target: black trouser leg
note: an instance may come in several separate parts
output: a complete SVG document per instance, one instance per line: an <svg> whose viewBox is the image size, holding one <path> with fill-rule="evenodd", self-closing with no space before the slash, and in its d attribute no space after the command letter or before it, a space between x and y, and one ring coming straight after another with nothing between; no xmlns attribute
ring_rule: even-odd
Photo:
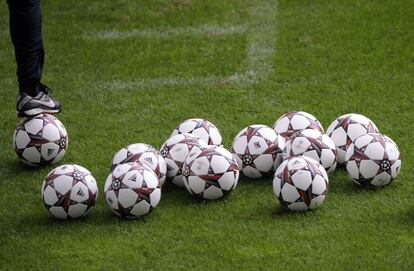
<svg viewBox="0 0 414 271"><path fill-rule="evenodd" d="M40 4L40 0L7 0L9 7L10 34L14 47L17 66L17 74L19 85L19 90L26 92L31 95L36 95L41 78L44 60L44 51L42 39L41 23L42 23Z"/></svg>

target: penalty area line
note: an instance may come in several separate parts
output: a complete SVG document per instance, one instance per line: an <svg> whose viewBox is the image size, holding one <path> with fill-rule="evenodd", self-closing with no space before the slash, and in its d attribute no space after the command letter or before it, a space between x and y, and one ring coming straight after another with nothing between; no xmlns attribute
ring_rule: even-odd
<svg viewBox="0 0 414 271"><path fill-rule="evenodd" d="M273 57L275 51L276 37L276 31L275 20L277 12L277 1L273 0L269 0L261 5L254 6L250 11L250 21L248 25L234 25L227 28L217 28L217 26L205 26L198 28L189 27L179 28L173 28L163 33L158 31L138 32L125 33L132 36L139 35L150 37L168 37L171 35L181 35L185 33L192 33L193 35L212 34L219 35L232 32L247 33L248 44L244 61L245 70L241 70L227 76L186 77L165 77L146 79L127 81L118 80L108 81L100 81L100 86L109 90L124 90L148 88L157 88L181 85L196 85L200 86L207 85L222 85L231 84L239 86L247 86L268 80L274 72ZM104 39L114 39L119 38L119 33L103 34ZM103 33L97 33L98 36Z"/></svg>
<svg viewBox="0 0 414 271"><path fill-rule="evenodd" d="M248 85L252 84L255 80L255 75L250 72L246 72L244 73L237 73L227 76L217 76L195 77L164 77L147 79L131 80L133 81L122 80L102 81L98 82L98 86L108 90L114 91L129 90L133 89L156 88L169 87L173 86L194 85L200 86L209 85L229 85L234 84L241 85Z"/></svg>
<svg viewBox="0 0 414 271"><path fill-rule="evenodd" d="M275 50L274 48L276 43L276 30L275 21L277 10L277 1L273 0L269 1L262 5L258 5L251 9L250 13L251 21L251 27L247 38L249 42L246 54L245 64L249 73L254 74L257 82L267 80L274 71L272 60Z"/></svg>
<svg viewBox="0 0 414 271"><path fill-rule="evenodd" d="M152 28L134 29L122 31L118 30L108 30L99 32L91 33L86 33L82 36L87 39L100 40L117 40L137 37L140 38L149 38L162 39L171 38L177 36L219 36L233 34L242 34L246 32L248 28L246 25L201 25L196 27L178 27L174 28L170 27L160 28Z"/></svg>

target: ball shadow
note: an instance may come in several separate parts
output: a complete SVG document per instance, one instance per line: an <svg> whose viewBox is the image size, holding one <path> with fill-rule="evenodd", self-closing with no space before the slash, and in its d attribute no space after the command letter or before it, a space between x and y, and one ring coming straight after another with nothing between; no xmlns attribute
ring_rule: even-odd
<svg viewBox="0 0 414 271"><path fill-rule="evenodd" d="M26 234L35 234L42 231L48 230L69 232L73 230L78 230L80 226L93 226L94 228L105 227L109 225L134 223L137 225L145 224L146 216L135 219L126 219L118 216L107 208L100 208L100 210L96 210L92 209L90 213L83 217L75 219L58 219L54 217L46 211L41 216L37 213L31 213L18 219L14 225L10 225L20 232L24 232ZM30 220L30 224L26 223Z"/></svg>
<svg viewBox="0 0 414 271"><path fill-rule="evenodd" d="M39 167L34 167L27 165L20 161L15 159L11 160L7 160L3 162L2 167L5 168L1 171L5 171L7 173L15 175L15 174L33 172L49 168L54 166L49 166L51 165Z"/></svg>
<svg viewBox="0 0 414 271"><path fill-rule="evenodd" d="M20 217L13 226L17 230L21 232L25 232L25 234L30 233L36 234L40 230L42 231L50 229L57 230L62 229L69 230L74 227L80 224L93 224L93 217L91 220L90 214L84 217L76 219L68 219L66 220L54 218L54 217L46 211L40 215L37 213L28 213L28 215ZM27 227L30 227L30 230L26 230ZM33 230L37 228L39 230ZM26 222L30 221L30 223Z"/></svg>
<svg viewBox="0 0 414 271"><path fill-rule="evenodd" d="M271 211L271 217L277 219L299 218L302 219L305 217L310 216L314 216L314 214L319 212L319 210L318 209L312 210L303 211L301 212L291 211L288 209L284 208L280 205L276 207ZM314 217L311 218L314 219Z"/></svg>
<svg viewBox="0 0 414 271"><path fill-rule="evenodd" d="M204 204L206 205L217 204L221 202L226 202L230 196L231 194L232 193L226 194L220 198L219 199L211 200L204 199L196 196L192 196L185 188L181 188L177 187L166 190L162 197L164 198L162 200L163 204L172 204L179 207L182 206L191 206L195 204Z"/></svg>
<svg viewBox="0 0 414 271"><path fill-rule="evenodd" d="M411 206L407 208L409 209L402 210L398 212L397 210L388 216L382 216L378 219L378 223L383 223L396 224L402 227L402 228L406 228L409 230L413 229L414 223L414 205Z"/></svg>
<svg viewBox="0 0 414 271"><path fill-rule="evenodd" d="M240 175L237 186L238 185L253 185L258 186L256 185L265 186L272 186L273 180L273 176L266 176L256 179L249 178L245 176L240 173Z"/></svg>
<svg viewBox="0 0 414 271"><path fill-rule="evenodd" d="M213 200L209 200L194 196L189 193L185 187L180 187L168 181L163 184L162 190L162 199L160 204L172 204L175 206L187 206L195 204L213 204L227 201L231 195L234 191L224 195L220 198Z"/></svg>
<svg viewBox="0 0 414 271"><path fill-rule="evenodd" d="M329 192L331 193L348 195L353 194L360 194L373 193L384 188L381 187L377 188L373 187L367 187L369 186L364 187L359 185L352 181L352 178L348 174L345 169L339 168L329 175Z"/></svg>

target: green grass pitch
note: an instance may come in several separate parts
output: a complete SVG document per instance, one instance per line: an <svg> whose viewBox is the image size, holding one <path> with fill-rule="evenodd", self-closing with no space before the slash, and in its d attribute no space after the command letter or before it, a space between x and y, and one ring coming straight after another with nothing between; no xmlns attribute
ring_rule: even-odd
<svg viewBox="0 0 414 271"><path fill-rule="evenodd" d="M15 115L15 96L17 91L14 57L8 31L7 1L0 2L0 234L0 270L300 270L309 269L332 270L414 270L414 176L413 172L414 104L414 1L339 1L201 0L42 1L46 62L43 81L55 90L54 95L65 105L60 117L69 132L69 150L62 163L77 163L91 170L99 183L100 195L97 204L88 217L77 221L60 222L53 219L44 208L40 196L41 181L54 166L31 170L19 163L12 146L12 135L18 120ZM402 172L391 186L374 191L359 188L350 181L345 171L339 169L330 177L331 189L324 204L317 211L300 214L281 212L269 179L255 181L241 178L238 187L228 198L214 202L196 203L186 191L166 186L159 206L143 220L127 221L116 218L107 206L103 196L103 186L114 152L129 143L144 142L159 147L179 122L192 117L207 118L220 128L227 148L240 128L256 123L271 125L283 112L303 110L314 114L326 128L334 118L344 113L357 112L370 117L380 129L398 143L403 159Z"/></svg>

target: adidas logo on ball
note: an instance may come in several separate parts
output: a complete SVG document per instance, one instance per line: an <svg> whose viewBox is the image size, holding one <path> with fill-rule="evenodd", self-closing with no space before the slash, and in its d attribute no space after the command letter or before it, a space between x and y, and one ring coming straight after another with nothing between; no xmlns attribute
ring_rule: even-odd
<svg viewBox="0 0 414 271"><path fill-rule="evenodd" d="M79 189L77 193L78 196L83 197L85 196L84 191L83 193L82 189Z"/></svg>

